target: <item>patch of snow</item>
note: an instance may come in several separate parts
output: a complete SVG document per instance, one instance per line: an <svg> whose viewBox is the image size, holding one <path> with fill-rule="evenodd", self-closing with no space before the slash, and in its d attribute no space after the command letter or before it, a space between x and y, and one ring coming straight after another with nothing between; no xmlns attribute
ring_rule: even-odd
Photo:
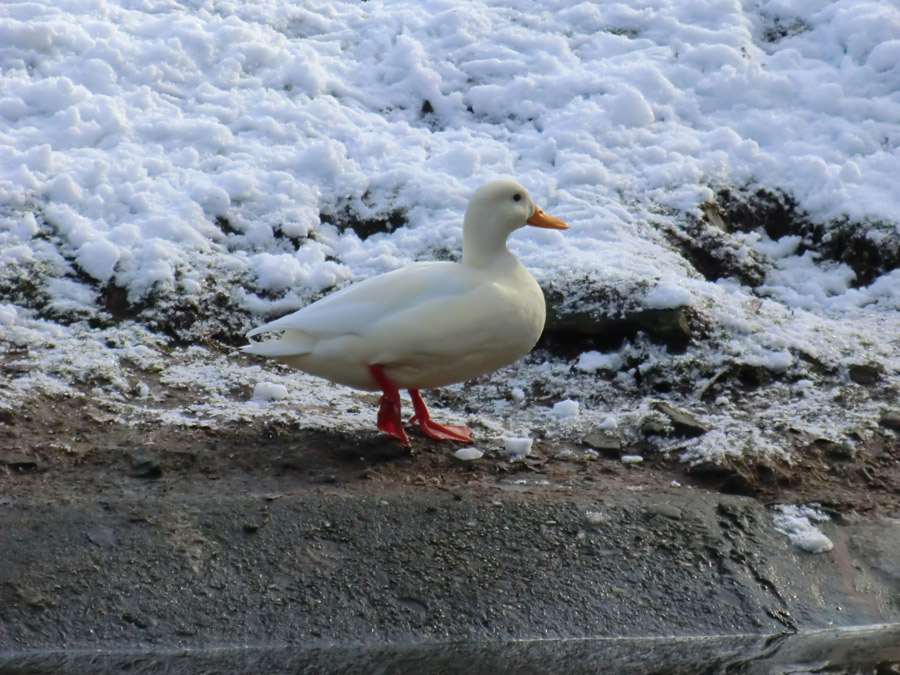
<svg viewBox="0 0 900 675"><path fill-rule="evenodd" d="M400 0L388 13L374 3L216 3L215 11L178 0L160 4L83 0L54 3L9 0L0 7L0 346L19 370L0 381L2 404L18 404L37 394L96 395L109 405L179 423L208 424L263 414L345 429L371 427L375 415L368 398L304 375L170 343L160 325L186 325L193 341L241 331L350 283L419 260L458 255L465 200L480 183L499 175L515 175L540 205L572 226L564 233L524 228L510 237L510 247L544 284L584 279L637 308L691 307L704 329L682 354L635 336L611 353L585 351L575 363L540 353L451 391L477 404L479 422L500 435L547 421L544 408L525 399L569 401L546 432L551 441L599 429L615 409L616 433L633 441L647 410L647 387L722 377L698 407L713 430L676 448L686 462L719 461L738 455L790 459L790 447L772 429L801 426L831 438L849 438L877 427L878 402L847 399L842 382L821 372L842 373L863 354L883 364L886 388L900 383L896 326L900 320L900 270L887 270L865 285L846 264L826 259L793 233L772 240L763 228L730 234L740 256L759 258L765 278L760 286L704 278L670 238L729 185L786 192L826 241L849 223L877 246L890 244L900 211L900 104L896 99L899 9L891 4L716 3L708 6L665 0L639 11L622 1L497 4ZM181 407L152 407L139 384L153 375L198 397ZM734 407L727 393L737 371L775 380ZM263 379L286 389L287 397L259 407L245 393ZM356 223L384 223L397 212L405 225L367 235ZM583 311L602 315L610 307L586 292ZM807 29L773 37L771 29L795 18ZM206 306L210 322L184 320ZM666 439L652 439L658 451L676 452ZM136 392L144 408L127 408Z"/></svg>
<svg viewBox="0 0 900 675"><path fill-rule="evenodd" d="M288 390L286 386L270 382L259 382L254 387L252 396L252 400L257 401L279 401L288 398Z"/></svg>
<svg viewBox="0 0 900 675"><path fill-rule="evenodd" d="M464 448L461 448L454 452L454 457L461 461L471 461L479 459L485 455L483 451L475 447L468 447Z"/></svg>
<svg viewBox="0 0 900 675"><path fill-rule="evenodd" d="M788 504L774 506L772 515L774 526L777 531L787 536L793 545L809 553L820 553L832 550L834 543L813 523L820 523L829 521L830 517L817 509L807 506Z"/></svg>
<svg viewBox="0 0 900 675"><path fill-rule="evenodd" d="M575 365L576 368L584 372L595 372L599 370L614 372L618 371L622 366L624 362L620 353L604 353L596 351L588 351L581 354L578 361Z"/></svg>
<svg viewBox="0 0 900 675"><path fill-rule="evenodd" d="M0 304L0 326L4 326L8 327L14 324L17 316L17 312L14 306L7 304Z"/></svg>
<svg viewBox="0 0 900 675"><path fill-rule="evenodd" d="M550 416L557 420L562 420L578 416L580 406L578 402L570 399L556 402L549 412Z"/></svg>
<svg viewBox="0 0 900 675"><path fill-rule="evenodd" d="M672 309L692 305L692 297L691 293L681 286L668 281L660 281L647 295L644 299L643 306L649 309Z"/></svg>
<svg viewBox="0 0 900 675"><path fill-rule="evenodd" d="M515 458L524 458L530 454L533 443L533 439L527 437L523 438L508 437L503 439L505 452L508 457Z"/></svg>
<svg viewBox="0 0 900 675"><path fill-rule="evenodd" d="M615 432L618 428L618 423L617 419L613 414L603 419L593 428L600 431L608 431Z"/></svg>

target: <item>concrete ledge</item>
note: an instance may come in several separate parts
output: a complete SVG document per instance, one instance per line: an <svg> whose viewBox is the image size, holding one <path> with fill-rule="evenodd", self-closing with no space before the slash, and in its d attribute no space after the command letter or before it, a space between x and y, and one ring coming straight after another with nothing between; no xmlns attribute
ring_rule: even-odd
<svg viewBox="0 0 900 675"><path fill-rule="evenodd" d="M601 499L480 489L460 491L392 486L369 489L307 489L291 495L228 495L223 484L221 493L105 498L103 502L44 503L11 500L0 507L0 644L6 653L35 649L197 648L222 645L271 644L306 646L501 642L515 639L738 634L770 635L798 630L899 621L900 593L896 562L900 557L900 520L860 521L826 525L835 550L814 556L795 549L772 528L768 512L755 500L692 490L665 492L606 491Z"/></svg>

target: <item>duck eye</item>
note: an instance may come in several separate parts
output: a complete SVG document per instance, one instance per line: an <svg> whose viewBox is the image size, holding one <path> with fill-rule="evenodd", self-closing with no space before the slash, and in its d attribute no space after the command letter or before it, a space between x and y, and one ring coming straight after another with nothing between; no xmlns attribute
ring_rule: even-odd
<svg viewBox="0 0 900 675"><path fill-rule="evenodd" d="M513 200L517 202L521 200L522 199L522 195L520 193L516 193L513 197Z"/></svg>

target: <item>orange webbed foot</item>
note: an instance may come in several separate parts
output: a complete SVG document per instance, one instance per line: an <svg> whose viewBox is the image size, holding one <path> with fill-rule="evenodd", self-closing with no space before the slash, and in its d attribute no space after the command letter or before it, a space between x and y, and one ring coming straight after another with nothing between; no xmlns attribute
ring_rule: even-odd
<svg viewBox="0 0 900 675"><path fill-rule="evenodd" d="M409 392L413 402L415 412L414 416L410 419L410 423L417 423L423 434L429 437L440 440L451 440L461 442L471 442L471 430L465 426L440 424L432 420L421 396L418 390L410 389Z"/></svg>

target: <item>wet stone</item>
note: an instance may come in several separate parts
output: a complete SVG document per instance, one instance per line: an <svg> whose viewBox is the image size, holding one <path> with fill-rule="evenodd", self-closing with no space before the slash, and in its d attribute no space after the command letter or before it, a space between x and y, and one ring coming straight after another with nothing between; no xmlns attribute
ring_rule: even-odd
<svg viewBox="0 0 900 675"><path fill-rule="evenodd" d="M897 431L900 431L900 411L887 411L882 414L879 420L879 424L883 427Z"/></svg>
<svg viewBox="0 0 900 675"><path fill-rule="evenodd" d="M618 457L621 452L621 442L619 438L610 434L599 432L591 432L582 439L582 444L608 456Z"/></svg>
<svg viewBox="0 0 900 675"><path fill-rule="evenodd" d="M881 367L877 364L866 363L868 364L854 364L849 367L849 377L855 383L864 386L870 386L876 384L881 377Z"/></svg>

